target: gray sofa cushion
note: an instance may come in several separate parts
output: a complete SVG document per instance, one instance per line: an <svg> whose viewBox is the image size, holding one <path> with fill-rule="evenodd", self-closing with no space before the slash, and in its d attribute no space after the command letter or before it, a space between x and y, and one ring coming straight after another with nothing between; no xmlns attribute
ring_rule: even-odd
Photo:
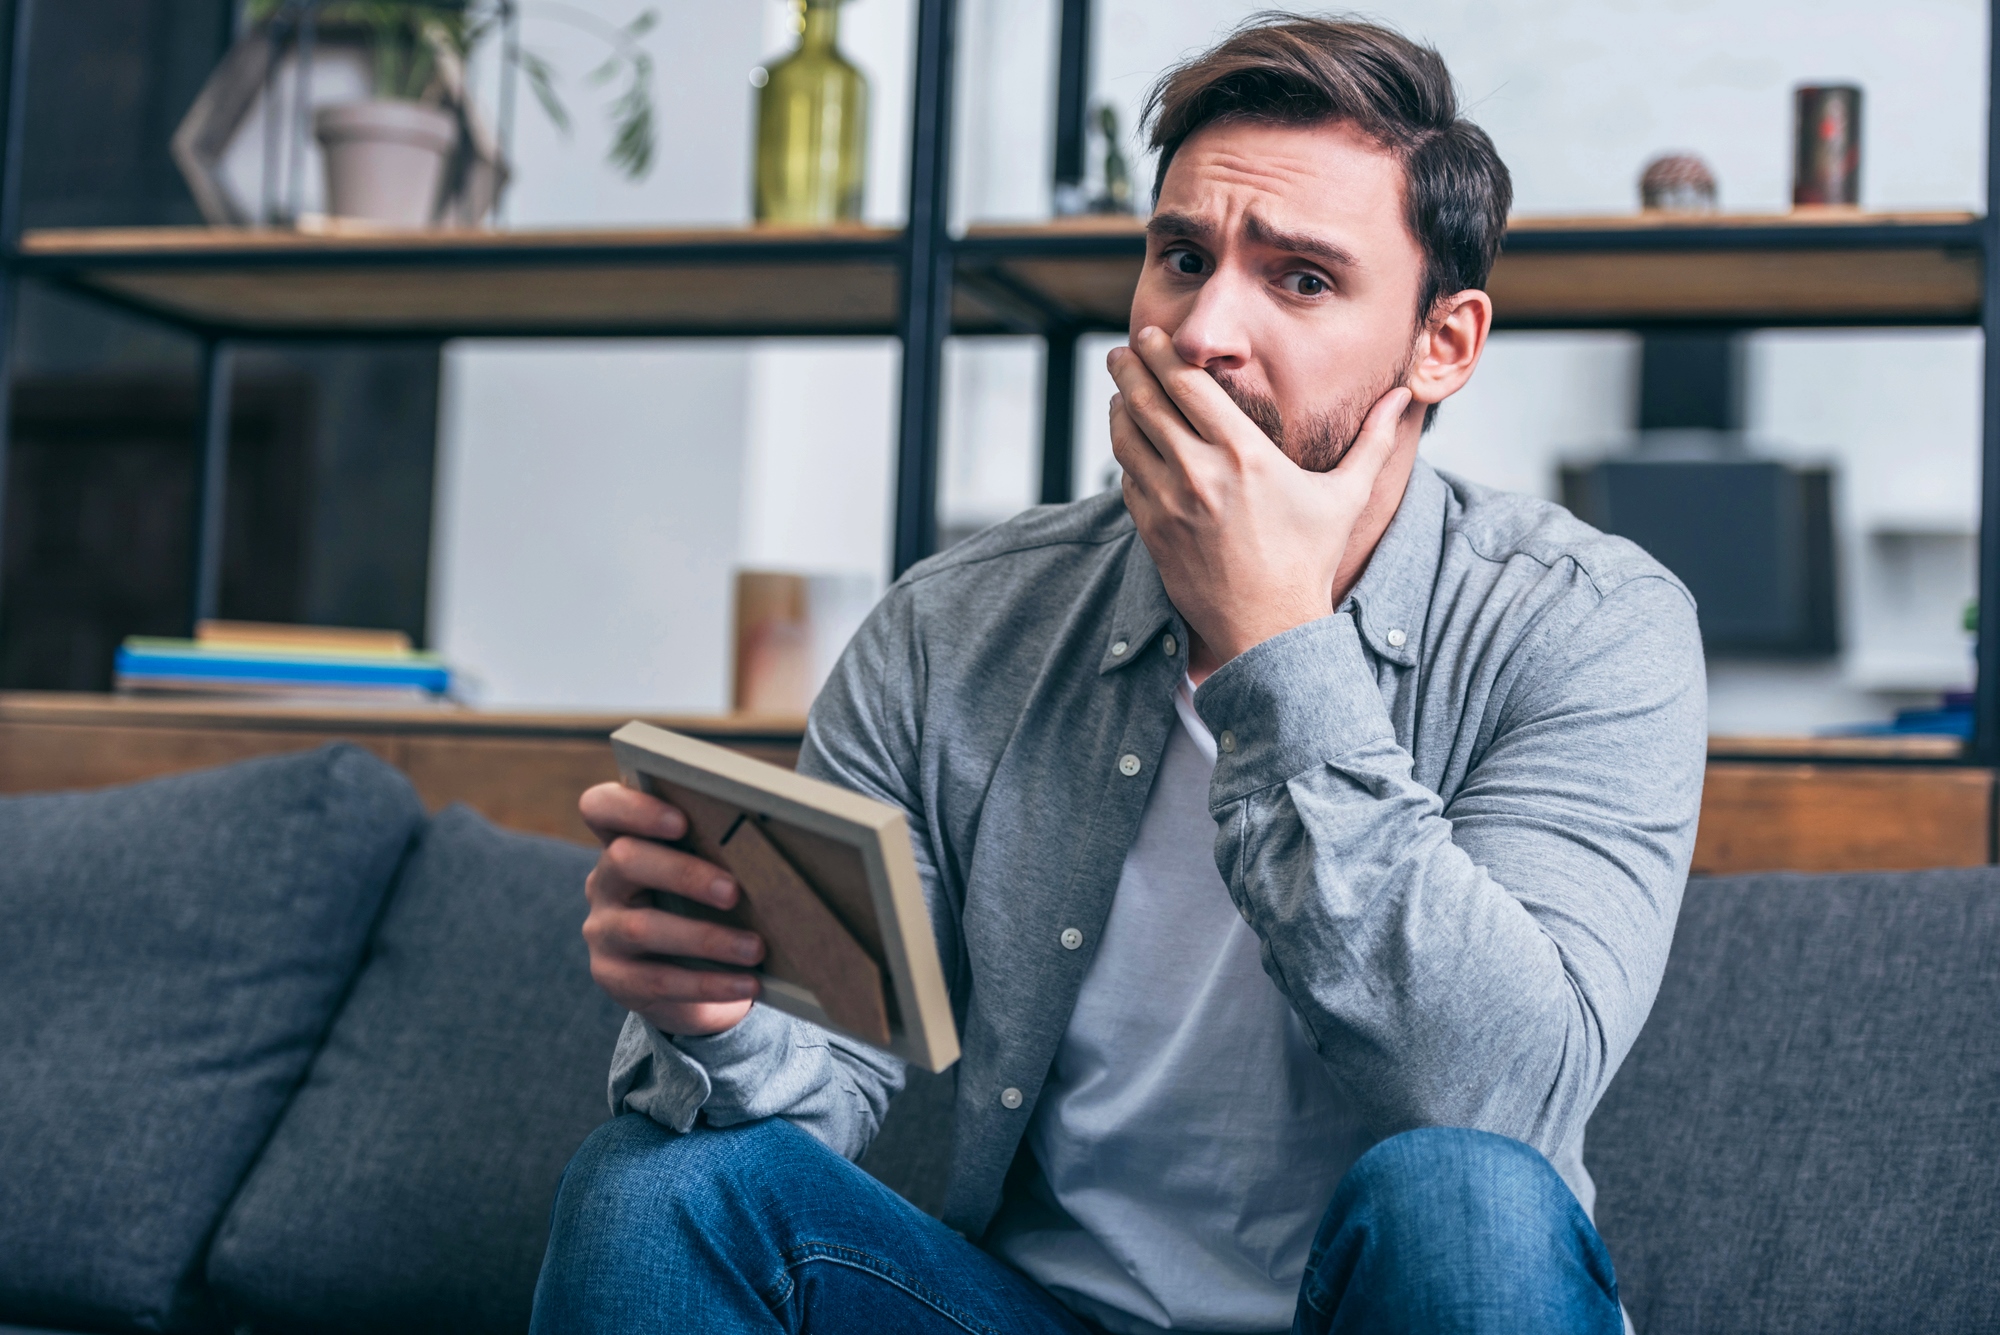
<svg viewBox="0 0 2000 1335"><path fill-rule="evenodd" d="M908 1068L905 1086L890 1103L879 1131L860 1162L861 1167L925 1212L937 1217L942 1213L949 1176L957 1071L956 1066L936 1076L913 1066Z"/></svg>
<svg viewBox="0 0 2000 1335"><path fill-rule="evenodd" d="M407 780L357 748L340 746L94 793L0 799L0 1157L0 1321L95 1328L191 1329L209 1324L199 1280L202 1246L302 1077L354 973L386 890L424 815Z"/></svg>
<svg viewBox="0 0 2000 1335"><path fill-rule="evenodd" d="M592 984L580 931L589 849L497 831L467 809L451 807L437 816L397 884L364 966L314 1068L225 1219L211 1254L210 1281L230 1318L260 1331L525 1331L553 1198L565 1162L606 1112L605 1079L622 1012Z"/></svg>
<svg viewBox="0 0 2000 1335"><path fill-rule="evenodd" d="M1682 1332L1993 1331L2000 1304L2000 890L2000 870L1895 874L1747 877L1691 883L1653 1016L1590 1124L1585 1155L1599 1187L1597 1215L1639 1335Z"/></svg>

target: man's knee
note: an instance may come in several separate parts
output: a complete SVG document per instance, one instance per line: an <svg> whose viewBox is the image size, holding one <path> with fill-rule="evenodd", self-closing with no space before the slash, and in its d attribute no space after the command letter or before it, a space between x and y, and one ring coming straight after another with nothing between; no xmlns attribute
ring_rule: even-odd
<svg viewBox="0 0 2000 1335"><path fill-rule="evenodd" d="M1330 1315L1348 1291L1397 1294L1406 1311L1427 1312L1438 1330L1460 1328L1448 1313L1469 1308L1540 1308L1551 1299L1570 1312L1592 1309L1618 1329L1615 1283L1607 1253L1571 1190L1545 1158L1529 1146L1499 1135L1463 1129L1426 1128L1384 1139L1359 1159L1342 1180L1314 1245L1303 1295L1310 1306Z"/></svg>
<svg viewBox="0 0 2000 1335"><path fill-rule="evenodd" d="M737 1214L745 1199L761 1195L770 1179L783 1180L786 1162L811 1152L813 1143L793 1126L779 1119L723 1129L699 1127L686 1134L676 1133L639 1114L625 1114L602 1124L586 1139L565 1170L556 1201L552 1230L557 1236L579 1232L598 1238L625 1235L636 1229L647 1234L715 1222Z"/></svg>
<svg viewBox="0 0 2000 1335"><path fill-rule="evenodd" d="M796 1193L799 1164L832 1154L790 1124L778 1119L725 1129L700 1128L679 1135L635 1113L602 1124L583 1143L565 1171L552 1212L549 1242L534 1300L534 1332L672 1328L691 1303L757 1303L782 1266L774 1251L772 1219Z"/></svg>
<svg viewBox="0 0 2000 1335"><path fill-rule="evenodd" d="M1442 1217L1465 1229L1491 1233L1522 1231L1539 1237L1580 1211L1573 1194L1544 1156L1522 1142L1491 1133L1458 1128L1424 1128L1398 1134L1375 1145L1355 1163L1341 1182L1338 1196L1351 1196L1385 1220L1420 1220L1426 1229L1434 1229Z"/></svg>

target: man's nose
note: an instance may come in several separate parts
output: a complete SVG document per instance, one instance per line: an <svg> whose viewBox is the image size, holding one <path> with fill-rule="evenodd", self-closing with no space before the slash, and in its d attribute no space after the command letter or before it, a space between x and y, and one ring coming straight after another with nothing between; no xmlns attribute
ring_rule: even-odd
<svg viewBox="0 0 2000 1335"><path fill-rule="evenodd" d="M1239 369L1246 365L1251 355L1245 306L1248 298L1242 278L1225 270L1215 273L1202 284L1189 311L1175 331L1173 341L1177 354L1186 362L1210 371Z"/></svg>

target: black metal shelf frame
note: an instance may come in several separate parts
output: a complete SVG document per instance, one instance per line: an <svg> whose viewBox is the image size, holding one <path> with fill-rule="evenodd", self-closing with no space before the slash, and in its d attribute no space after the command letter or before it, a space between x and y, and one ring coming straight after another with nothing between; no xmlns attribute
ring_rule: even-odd
<svg viewBox="0 0 2000 1335"><path fill-rule="evenodd" d="M26 277L74 290L151 319L164 320L201 340L203 377L198 506L190 620L214 614L219 583L232 345L240 341L441 339L456 336L551 336L548 328L438 326L283 330L215 322L177 315L79 279L80 270L439 268L599 267L620 265L835 264L894 266L899 276L895 317L866 325L770 321L749 325L579 325L556 332L570 336L737 337L795 334L894 334L904 348L897 428L893 563L898 574L934 549L944 341L951 335L954 287L991 312L996 330L1045 340L1040 498L1045 504L1072 498L1077 341L1086 333L1122 331L1123 321L1072 310L1009 275L1007 264L1040 259L1137 259L1145 248L1137 233L952 234L948 216L956 53L956 0L918 0L907 225L900 232L870 236L811 236L572 245L526 240L501 247L378 244L310 251L263 248L108 251L83 260L22 252L21 195L27 73L36 0L0 0L9 10L0 30L0 302L0 516L3 506L16 285ZM2000 0L1988 0L1989 88L1986 215L1974 221L1833 226L1779 222L1667 228L1525 228L1509 233L1510 255L1934 249L1975 257L2000 256L2000 105L1991 84L2000 20ZM1057 192L1075 194L1083 177L1091 0L1061 0L1054 169ZM1657 321L1618 319L1509 320L1504 328L1770 327L1784 325L1903 327L1959 323L2000 329L2000 264L1982 264L1980 310L1959 321L1900 316ZM1979 588L2000 591L2000 339L1988 338L1984 352ZM2000 765L2000 635L1979 637L1974 761Z"/></svg>

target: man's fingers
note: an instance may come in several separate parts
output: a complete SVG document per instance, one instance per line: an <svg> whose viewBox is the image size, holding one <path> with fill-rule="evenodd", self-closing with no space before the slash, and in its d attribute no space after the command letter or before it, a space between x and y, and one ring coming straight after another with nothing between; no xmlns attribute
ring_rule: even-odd
<svg viewBox="0 0 2000 1335"><path fill-rule="evenodd" d="M723 869L687 853L646 839L622 836L613 840L599 859L598 872L610 871L600 887L597 871L587 885L592 894L605 902L636 902L642 891L666 891L722 910L734 907L739 893L734 879Z"/></svg>
<svg viewBox="0 0 2000 1335"><path fill-rule="evenodd" d="M710 961L733 967L751 967L763 961L766 947L757 933L652 907L605 908L593 914L586 933L587 941L610 952L629 957L671 956Z"/></svg>
<svg viewBox="0 0 2000 1335"><path fill-rule="evenodd" d="M1145 362L1129 348L1113 348L1108 357L1108 364L1128 414L1139 431L1143 433L1163 458L1184 465L1186 452L1200 447L1202 441Z"/></svg>
<svg viewBox="0 0 2000 1335"><path fill-rule="evenodd" d="M586 824L603 843L608 844L622 834L671 841L683 837L687 831L687 817L676 808L658 798L617 783L597 784L584 792L579 801L579 811Z"/></svg>
<svg viewBox="0 0 2000 1335"><path fill-rule="evenodd" d="M1150 486L1158 484L1168 474L1169 466L1157 447L1133 420L1129 407L1121 393L1113 396L1110 407L1110 434L1114 457L1128 476L1144 481Z"/></svg>
<svg viewBox="0 0 2000 1335"><path fill-rule="evenodd" d="M1148 503L1130 473L1121 473L1120 489L1128 512L1137 520L1140 507Z"/></svg>
<svg viewBox="0 0 2000 1335"><path fill-rule="evenodd" d="M595 981L629 1009L643 1009L665 1005L690 1005L738 1002L754 998L760 990L757 978L743 971L694 969L655 960L642 960L592 955L592 973Z"/></svg>
<svg viewBox="0 0 2000 1335"><path fill-rule="evenodd" d="M1131 351L1140 358L1180 418L1202 439L1215 444L1227 444L1244 438L1245 430L1263 434L1209 372L1184 361L1173 346L1172 337L1156 327L1147 326L1130 343Z"/></svg>

